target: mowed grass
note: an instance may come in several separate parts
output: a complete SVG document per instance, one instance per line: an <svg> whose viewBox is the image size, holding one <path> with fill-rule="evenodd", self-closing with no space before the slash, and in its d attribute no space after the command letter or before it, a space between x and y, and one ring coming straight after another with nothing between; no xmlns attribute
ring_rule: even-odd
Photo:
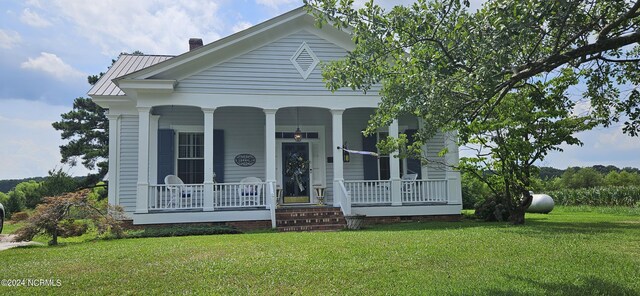
<svg viewBox="0 0 640 296"><path fill-rule="evenodd" d="M447 295L640 295L640 215L632 211L558 207L549 215L527 214L527 225L521 226L470 221L454 223L405 223L372 227L359 231L304 233L255 233L251 234L132 239L71 243L58 247L34 247L14 249L0 252L0 279L61 279L62 287L0 287L1 295L40 294L232 294L280 295L287 294L324 295L400 295L404 294Z"/></svg>

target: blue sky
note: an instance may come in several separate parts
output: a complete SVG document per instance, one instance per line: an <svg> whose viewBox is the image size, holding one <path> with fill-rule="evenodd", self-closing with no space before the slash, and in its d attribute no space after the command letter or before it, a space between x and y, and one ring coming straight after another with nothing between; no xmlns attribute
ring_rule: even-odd
<svg viewBox="0 0 640 296"><path fill-rule="evenodd" d="M0 139L0 179L45 176L48 170L61 166L58 146L63 143L58 132L51 127L52 122L59 120L60 114L70 110L74 98L86 95L89 88L85 76L105 72L111 61L121 52L131 52L137 50L150 54L179 54L188 50L188 38L201 37L208 43L278 15L301 5L301 0L109 0L94 1L73 0L0 0ZM564 153L553 153L541 164L560 168L598 164L640 167L640 139L627 137L621 133L620 126L607 129L599 129L581 134L580 138L586 143L583 147L567 147ZM83 167L66 168L72 175L83 175L87 172ZM381 1L386 7L412 2L407 0Z"/></svg>

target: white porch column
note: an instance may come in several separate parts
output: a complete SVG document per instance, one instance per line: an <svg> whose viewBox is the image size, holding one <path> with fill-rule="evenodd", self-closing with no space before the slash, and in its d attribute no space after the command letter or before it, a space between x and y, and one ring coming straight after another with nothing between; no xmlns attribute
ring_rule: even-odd
<svg viewBox="0 0 640 296"><path fill-rule="evenodd" d="M421 165L421 179L425 180L428 179L428 170L429 170L427 165ZM426 140L421 147L421 151L422 155L427 155L427 149ZM418 119L418 125L420 131L423 128L424 124L424 120L421 118Z"/></svg>
<svg viewBox="0 0 640 296"><path fill-rule="evenodd" d="M277 109L264 109L263 111L265 114L265 165L266 169L265 174L266 182L273 182L275 185L276 179L276 141L275 137L276 129L276 115Z"/></svg>
<svg viewBox="0 0 640 296"><path fill-rule="evenodd" d="M460 205L462 204L461 187L461 179L460 172L452 167L459 165L459 149L457 145L457 132L446 132L445 135L445 144L447 148L447 153L445 154L446 172L447 185L448 189L447 196L449 204L455 204Z"/></svg>
<svg viewBox="0 0 640 296"><path fill-rule="evenodd" d="M333 191L333 206L336 207L340 206L342 193L339 182L344 181L343 172L343 151L337 147L342 147L343 143L343 114L344 110L340 109L331 110L332 118L332 143L331 148L333 152Z"/></svg>
<svg viewBox="0 0 640 296"><path fill-rule="evenodd" d="M158 176L157 175L158 150L158 127L160 115L150 115L150 136L149 143L150 141L149 156L150 169L149 176L149 183L153 185L157 185Z"/></svg>
<svg viewBox="0 0 640 296"><path fill-rule="evenodd" d="M138 107L139 119L138 144L138 179L137 184L136 207L136 213L148 213L149 187L149 153L150 113L151 107Z"/></svg>
<svg viewBox="0 0 640 296"><path fill-rule="evenodd" d="M119 172L118 173L117 163L119 163L118 155L119 139L120 119L120 115L112 114L108 114L107 117L109 121L109 149L108 176L108 203L112 205L118 205L118 197L117 199L118 191L117 189Z"/></svg>
<svg viewBox="0 0 640 296"><path fill-rule="evenodd" d="M276 184L276 141L275 137L276 129L276 117L277 109L263 109L265 116L265 177L267 184L272 183L274 191ZM272 227L275 228L275 209L276 201L272 200L268 200L266 203L271 212L272 220ZM265 196L272 198L279 198L276 196L269 196L274 192L269 192ZM266 188L270 188L268 184Z"/></svg>
<svg viewBox="0 0 640 296"><path fill-rule="evenodd" d="M214 193L214 120L214 114L215 108L202 108L204 115L204 194L203 211L213 211L214 209L213 205Z"/></svg>
<svg viewBox="0 0 640 296"><path fill-rule="evenodd" d="M390 162L390 173L392 206L402 205L401 196L401 190L400 167L400 159L396 156L398 156L398 151L395 151L390 154L389 160ZM389 136L394 138L398 138L399 130L398 124L398 120L396 118L389 127Z"/></svg>

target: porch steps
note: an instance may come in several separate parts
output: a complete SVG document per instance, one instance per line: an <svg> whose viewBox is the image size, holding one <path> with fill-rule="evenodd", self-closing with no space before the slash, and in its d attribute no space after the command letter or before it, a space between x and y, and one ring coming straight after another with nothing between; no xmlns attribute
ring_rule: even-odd
<svg viewBox="0 0 640 296"><path fill-rule="evenodd" d="M294 207L290 208L280 208L276 210L276 224L278 231L284 232L295 231L334 231L344 229L346 226L346 222L344 217L340 208L334 207Z"/></svg>

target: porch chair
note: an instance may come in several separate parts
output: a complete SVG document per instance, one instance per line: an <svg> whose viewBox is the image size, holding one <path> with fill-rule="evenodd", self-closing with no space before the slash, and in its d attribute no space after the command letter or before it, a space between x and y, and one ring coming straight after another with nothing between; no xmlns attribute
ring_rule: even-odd
<svg viewBox="0 0 640 296"><path fill-rule="evenodd" d="M238 186L238 195L243 206L250 205L254 205L256 206L260 204L261 193L262 189L262 179L255 177L245 177L240 182L240 186Z"/></svg>
<svg viewBox="0 0 640 296"><path fill-rule="evenodd" d="M401 181L402 186L401 189L402 194L410 194L414 192L415 192L416 181L418 176L418 174L406 174L402 176Z"/></svg>
<svg viewBox="0 0 640 296"><path fill-rule="evenodd" d="M166 206L172 205L175 207L181 207L181 202L180 204L181 199L187 197L191 197L192 193L192 190L184 187L184 183L178 176L174 175L168 175L164 177L164 182L167 186L166 187L168 192L170 196L170 199Z"/></svg>

